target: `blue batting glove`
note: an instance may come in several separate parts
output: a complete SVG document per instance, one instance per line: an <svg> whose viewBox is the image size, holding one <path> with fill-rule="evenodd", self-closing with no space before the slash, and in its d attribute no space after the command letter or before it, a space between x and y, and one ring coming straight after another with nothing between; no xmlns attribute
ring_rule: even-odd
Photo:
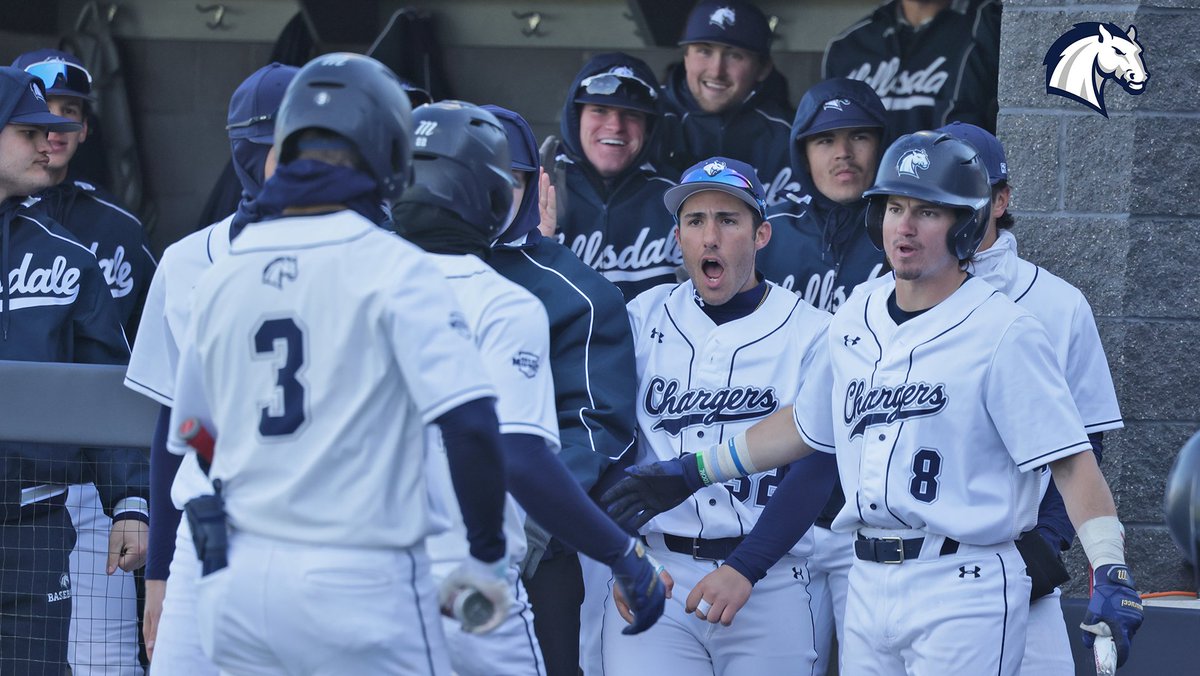
<svg viewBox="0 0 1200 676"><path fill-rule="evenodd" d="M624 471L628 475L601 496L610 516L620 524L630 524L635 530L659 514L673 508L704 486L694 454L685 454L679 458L630 467Z"/></svg>
<svg viewBox="0 0 1200 676"><path fill-rule="evenodd" d="M1109 564L1101 566L1094 571L1092 593L1082 624L1084 645L1090 649L1094 644L1096 636L1112 636L1117 652L1117 667L1123 665L1128 658L1132 639L1143 620L1143 609L1140 597L1135 589L1131 573L1126 565Z"/></svg>
<svg viewBox="0 0 1200 676"><path fill-rule="evenodd" d="M663 613L665 602L665 590L658 573L659 567L656 561L645 552L640 542L633 539L628 551L611 566L615 579L634 617L634 622L629 626L622 629L622 634L633 635L649 629Z"/></svg>

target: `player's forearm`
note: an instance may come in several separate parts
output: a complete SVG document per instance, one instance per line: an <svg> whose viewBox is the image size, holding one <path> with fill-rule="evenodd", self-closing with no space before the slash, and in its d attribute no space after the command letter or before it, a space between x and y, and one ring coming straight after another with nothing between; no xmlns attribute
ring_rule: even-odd
<svg viewBox="0 0 1200 676"><path fill-rule="evenodd" d="M550 451L541 437L519 434L505 434L502 438L505 455L506 477L509 490L533 520L566 544L590 557L607 565L619 558L627 549L629 538L583 491L564 466Z"/></svg>
<svg viewBox="0 0 1200 676"><path fill-rule="evenodd" d="M791 405L774 413L752 426L745 432L698 453L697 462L700 468L700 477L704 485L710 485L784 466L807 456L814 451L803 440L796 428Z"/></svg>
<svg viewBox="0 0 1200 676"><path fill-rule="evenodd" d="M493 562L504 556L503 516L505 495L504 466L497 421L492 398L485 398L472 401L457 407L437 418L446 449L452 480L463 517L472 556L480 561Z"/></svg>
<svg viewBox="0 0 1200 676"><path fill-rule="evenodd" d="M1115 505L1109 488L1096 463L1095 456L1092 452L1083 452L1053 462L1050 466L1055 481L1066 505L1072 524L1078 532L1081 543L1093 567L1110 564L1124 564L1124 530L1117 518Z"/></svg>
<svg viewBox="0 0 1200 676"><path fill-rule="evenodd" d="M149 541L146 569L146 580L166 580L169 573L169 566L174 554L176 533L182 513L173 506L170 493L172 483L184 457L169 453L166 449L166 439L169 429L170 407L162 406L151 445L150 466L151 483L149 500L150 518Z"/></svg>

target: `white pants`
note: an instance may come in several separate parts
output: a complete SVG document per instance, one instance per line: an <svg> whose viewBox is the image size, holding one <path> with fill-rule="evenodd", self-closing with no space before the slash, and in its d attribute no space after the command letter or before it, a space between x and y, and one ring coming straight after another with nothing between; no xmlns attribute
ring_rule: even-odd
<svg viewBox="0 0 1200 676"><path fill-rule="evenodd" d="M153 676L217 676L219 670L204 653L200 644L196 613L196 585L200 575L201 566L197 557L186 516L180 522L177 533L175 553L171 561L162 612L159 622L151 671Z"/></svg>
<svg viewBox="0 0 1200 676"><path fill-rule="evenodd" d="M448 676L451 671L429 564L423 545L403 549L372 549L341 546L336 543L320 546L275 540L236 531L230 533L229 567L201 578L197 585L198 622L202 647L225 674L300 674L315 676L358 674Z"/></svg>
<svg viewBox="0 0 1200 676"><path fill-rule="evenodd" d="M459 621L453 618L442 616L442 623L448 646L451 665L457 676L545 676L545 667L533 624L533 613L526 590L519 578L519 568L513 564L508 572L514 601L504 622L494 630L482 635L464 632ZM439 564L434 566L433 579L438 586L455 565Z"/></svg>
<svg viewBox="0 0 1200 676"><path fill-rule="evenodd" d="M828 529L815 526L810 529L814 542L813 552L808 558L808 570L811 575L809 588L813 597L812 607L817 659L814 674L822 676L828 672L829 665L839 663L833 649L833 638L836 632L840 644L844 635L844 623L849 572L854 559L853 545L854 533L836 533Z"/></svg>
<svg viewBox="0 0 1200 676"><path fill-rule="evenodd" d="M622 635L621 630L627 626L610 598L604 610L602 645L604 674L611 676L646 674L658 676L736 676L760 674L810 676L815 658L809 593L803 568L805 560L789 555L782 558L755 587L749 599L728 627L708 622L684 611L687 596L703 577L718 568L718 562L697 560L689 556L654 547L654 536L648 536L651 552L673 577L675 584L664 614L652 628L635 636Z"/></svg>
<svg viewBox="0 0 1200 676"><path fill-rule="evenodd" d="M109 538L112 522L104 511L94 484L69 486L66 505L77 534L76 545L69 558L69 570L72 583L72 610L68 648L68 661L75 676L141 676L143 672L138 656L138 631L135 581L132 573L118 569L111 577L106 573Z"/></svg>
<svg viewBox="0 0 1200 676"><path fill-rule="evenodd" d="M1021 666L1021 676L1073 676L1075 669L1070 643L1069 635L1061 607L1061 591L1056 588L1053 592L1036 600L1030 605L1025 653Z"/></svg>
<svg viewBox="0 0 1200 676"><path fill-rule="evenodd" d="M893 564L856 560L850 570L841 673L847 676L944 676L951 674L983 674L1018 676L1025 644L1031 582L1025 572L1024 562L1012 542L987 547L960 545L957 554L939 556L943 538L929 536L919 558Z"/></svg>
<svg viewBox="0 0 1200 676"><path fill-rule="evenodd" d="M579 557L584 587L584 598L580 610L580 666L585 676L599 676L604 673L602 647L603 623L606 605L610 603L611 590L614 579L610 568L580 553Z"/></svg>

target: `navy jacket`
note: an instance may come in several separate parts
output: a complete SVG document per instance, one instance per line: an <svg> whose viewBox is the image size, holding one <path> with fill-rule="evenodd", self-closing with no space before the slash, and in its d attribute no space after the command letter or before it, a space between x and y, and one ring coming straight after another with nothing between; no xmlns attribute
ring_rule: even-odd
<svg viewBox="0 0 1200 676"><path fill-rule="evenodd" d="M116 305L123 326L130 341L134 338L150 283L156 268L141 222L131 213L116 203L116 198L89 182L68 180L38 194L39 202L32 208L41 211L63 226L95 254Z"/></svg>
<svg viewBox="0 0 1200 676"><path fill-rule="evenodd" d="M660 175L649 161L659 120L648 114L646 137L639 155L622 174L607 180L600 177L584 156L580 141L579 126L580 104L574 103L574 96L584 78L622 64L633 64L635 75L654 86L654 75L644 63L622 54L612 53L597 55L584 66L569 89L562 111L559 146L556 152L554 178L559 199L558 222L560 241L584 262L617 286L626 300L658 284L676 281L675 270L682 262L682 253L673 235L674 219L663 204L663 195L674 183Z"/></svg>
<svg viewBox="0 0 1200 676"><path fill-rule="evenodd" d="M826 49L822 70L823 78L847 77L866 81L876 90L888 111L889 126L896 136L920 130L937 128L953 121L969 122L995 133L1001 5L1000 0L953 0L950 5L918 30L898 18L898 0L891 0L832 40Z"/></svg>
<svg viewBox="0 0 1200 676"><path fill-rule="evenodd" d="M678 180L683 171L700 161L716 155L744 161L754 167L765 189L768 207L783 201L785 190L799 190L799 185L792 178L788 149L789 129L793 113L786 96L787 85L782 75L775 69L742 104L722 113L707 113L700 108L687 86L685 69L681 63L671 70L663 87L665 112L658 138L660 159L657 166L673 180Z"/></svg>
<svg viewBox="0 0 1200 676"><path fill-rule="evenodd" d="M804 186L803 190L785 193L785 202L768 209L768 219L772 226L771 240L758 254L757 267L767 279L795 292L816 307L832 312L837 310L857 284L880 274L884 269L884 256L870 241L865 228L866 199L845 206L827 198L815 189L802 145L790 142L793 173ZM847 98L864 107L883 124L885 113L878 100L864 83L840 79L819 83L810 89L801 100L791 132L793 140L808 129L824 102L834 98ZM890 139L885 130L880 146L881 153Z"/></svg>
<svg viewBox="0 0 1200 676"><path fill-rule="evenodd" d="M606 468L634 445L636 419L634 405L637 384L632 336L620 291L555 240L542 237L539 231L538 192L536 181L531 181L511 226L502 233L487 262L502 275L537 296L546 309L550 326L550 353L561 445L559 457L586 492L592 488ZM491 113L518 122L533 157L537 158L537 146L531 131L520 117L505 109L489 106Z"/></svg>
<svg viewBox="0 0 1200 676"><path fill-rule="evenodd" d="M94 255L59 225L28 206L33 202L10 199L0 205L0 313L0 360L122 364L128 361L129 351L110 291ZM90 449L18 442L0 441L0 485L0 522L9 522L64 505L66 484L94 482L108 514L122 497L148 497L148 467L143 453L133 449ZM70 411L49 412L47 418Z"/></svg>

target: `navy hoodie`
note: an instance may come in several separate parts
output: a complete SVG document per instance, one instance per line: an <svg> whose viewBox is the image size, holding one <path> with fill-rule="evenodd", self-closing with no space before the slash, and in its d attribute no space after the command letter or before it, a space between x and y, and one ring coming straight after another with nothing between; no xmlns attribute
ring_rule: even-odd
<svg viewBox="0 0 1200 676"><path fill-rule="evenodd" d="M129 351L112 297L96 257L58 224L29 208L35 201L12 198L0 204L0 354L1 360L122 364L128 362ZM134 449L94 449L0 440L2 491L0 498L0 523L10 523L63 507L66 484L94 482L107 512L112 516L112 509L121 498L148 496L148 469L143 453ZM47 412L47 418L71 412Z"/></svg>
<svg viewBox="0 0 1200 676"><path fill-rule="evenodd" d="M817 308L835 313L857 284L884 272L884 256L870 241L865 226L866 199L844 205L829 199L817 190L812 180L802 142L794 140L790 145L792 168L803 187L803 191L787 192L785 201L768 210L768 219L772 226L771 240L758 254L757 267L767 279L795 292ZM836 98L848 99L864 107L881 125L885 123L885 112L877 96L863 83L841 78L815 84L803 97L794 120L790 137L795 139L807 130L826 101ZM880 145L881 155L891 138L885 129Z"/></svg>
<svg viewBox="0 0 1200 676"><path fill-rule="evenodd" d="M117 204L115 197L87 182L69 179L39 193L40 202L32 208L41 211L63 226L95 254L115 302L126 334L132 342L140 319L142 307L156 268L141 222L131 213Z"/></svg>
<svg viewBox="0 0 1200 676"><path fill-rule="evenodd" d="M676 281L675 270L682 262L682 253L673 235L674 220L663 204L663 195L674 183L658 174L649 162L660 115L647 115L646 135L640 153L623 173L611 179L603 179L585 158L580 139L580 105L573 101L583 78L623 65L631 67L635 75L657 89L657 81L648 66L636 58L620 53L605 53L592 58L580 71L568 91L562 111L560 127L560 144L556 152L554 178L559 199L558 222L560 240L584 262L617 286L627 300L652 287Z"/></svg>
<svg viewBox="0 0 1200 676"><path fill-rule="evenodd" d="M620 290L553 239L542 237L539 231L538 190L535 171L512 223L495 244L487 262L502 275L537 296L546 309L550 326L551 365L562 448L558 456L585 490L591 490L604 470L633 446L635 438L635 397L637 384L632 336ZM484 106L495 115L519 128L532 157L538 158L537 143L527 123L516 113L494 106Z"/></svg>
<svg viewBox="0 0 1200 676"><path fill-rule="evenodd" d="M678 179L684 170L709 157L722 156L740 160L754 167L766 191L766 205L771 206L783 200L785 191L796 191L801 187L793 180L788 151L789 130L793 112L787 101L785 78L774 69L743 103L721 113L709 113L702 110L687 86L685 67L681 63L671 70L663 87L665 114L658 137L659 167L673 179Z"/></svg>
<svg viewBox="0 0 1200 676"><path fill-rule="evenodd" d="M822 69L823 78L846 77L865 81L873 87L886 106L890 130L895 136L940 127L953 121L969 122L995 133L999 63L1000 0L955 0L926 24L916 29L900 18L897 0L891 0L832 40L826 49Z"/></svg>

